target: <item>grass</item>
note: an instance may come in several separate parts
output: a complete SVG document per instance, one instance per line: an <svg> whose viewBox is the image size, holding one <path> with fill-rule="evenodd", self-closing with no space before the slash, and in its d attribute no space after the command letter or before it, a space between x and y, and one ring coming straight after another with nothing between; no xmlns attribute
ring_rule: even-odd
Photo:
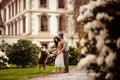
<svg viewBox="0 0 120 80"><path fill-rule="evenodd" d="M53 71L54 67L55 66L51 66L47 65L46 67L47 71L46 73L43 69L39 70L37 66L32 68L20 68L12 67L9 69L4 69L0 70L0 80L19 80L25 78L30 78L35 76L39 76L45 74L51 73ZM74 68L77 66L70 65L70 68Z"/></svg>

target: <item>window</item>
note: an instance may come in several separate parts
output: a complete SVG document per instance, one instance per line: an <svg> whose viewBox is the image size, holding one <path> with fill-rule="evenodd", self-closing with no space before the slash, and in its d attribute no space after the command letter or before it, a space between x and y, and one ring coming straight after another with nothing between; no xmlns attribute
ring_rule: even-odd
<svg viewBox="0 0 120 80"><path fill-rule="evenodd" d="M58 8L65 8L65 0L58 0Z"/></svg>
<svg viewBox="0 0 120 80"><path fill-rule="evenodd" d="M23 33L26 33L26 17L24 17L23 20Z"/></svg>
<svg viewBox="0 0 120 80"><path fill-rule="evenodd" d="M17 0L15 2L15 14L17 14Z"/></svg>
<svg viewBox="0 0 120 80"><path fill-rule="evenodd" d="M4 27L4 35L6 35L6 27Z"/></svg>
<svg viewBox="0 0 120 80"><path fill-rule="evenodd" d="M4 23L6 20L6 9L4 9Z"/></svg>
<svg viewBox="0 0 120 80"><path fill-rule="evenodd" d="M40 7L47 7L47 0L40 0Z"/></svg>
<svg viewBox="0 0 120 80"><path fill-rule="evenodd" d="M13 35L13 22L11 25L11 35Z"/></svg>
<svg viewBox="0 0 120 80"><path fill-rule="evenodd" d="M8 35L10 35L10 25L8 25Z"/></svg>
<svg viewBox="0 0 120 80"><path fill-rule="evenodd" d="M42 16L41 17L41 31L48 31L48 20L46 16L44 15Z"/></svg>
<svg viewBox="0 0 120 80"><path fill-rule="evenodd" d="M17 20L15 23L15 35L17 35Z"/></svg>
<svg viewBox="0 0 120 80"><path fill-rule="evenodd" d="M11 17L11 6L9 4L9 20Z"/></svg>
<svg viewBox="0 0 120 80"><path fill-rule="evenodd" d="M59 17L59 31L66 31L66 19L64 15L63 15Z"/></svg>
<svg viewBox="0 0 120 80"><path fill-rule="evenodd" d="M12 16L14 16L14 3L12 3Z"/></svg>
<svg viewBox="0 0 120 80"><path fill-rule="evenodd" d="M26 0L23 0L23 9L26 9Z"/></svg>

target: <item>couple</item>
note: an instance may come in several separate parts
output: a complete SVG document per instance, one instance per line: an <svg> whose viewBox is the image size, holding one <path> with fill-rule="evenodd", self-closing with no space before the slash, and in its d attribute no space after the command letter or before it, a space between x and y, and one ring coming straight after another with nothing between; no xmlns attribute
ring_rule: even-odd
<svg viewBox="0 0 120 80"><path fill-rule="evenodd" d="M65 66L64 73L68 73L69 71L68 63L69 65L68 61L68 57L69 49L67 41L64 39L64 35L61 31L58 35L59 36L54 37L54 40L55 46L57 50L56 55L57 53L57 56L55 60L55 71L56 73L63 72L62 70L63 66L64 68Z"/></svg>

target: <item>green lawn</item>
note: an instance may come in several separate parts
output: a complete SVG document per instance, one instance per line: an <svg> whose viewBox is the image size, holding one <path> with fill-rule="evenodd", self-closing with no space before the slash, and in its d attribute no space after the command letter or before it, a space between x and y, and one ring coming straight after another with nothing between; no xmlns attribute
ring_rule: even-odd
<svg viewBox="0 0 120 80"><path fill-rule="evenodd" d="M9 69L4 69L0 70L0 80L17 80L25 78L28 78L41 75L43 74L47 74L52 72L54 68L54 66L46 66L47 71L46 73L43 69L39 70L37 65L36 67L32 68L20 68L12 67ZM77 66L70 66L70 68L74 68Z"/></svg>

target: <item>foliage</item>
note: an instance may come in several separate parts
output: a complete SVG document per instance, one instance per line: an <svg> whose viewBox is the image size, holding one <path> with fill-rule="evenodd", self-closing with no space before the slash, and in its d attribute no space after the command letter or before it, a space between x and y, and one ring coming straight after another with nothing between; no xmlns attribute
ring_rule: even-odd
<svg viewBox="0 0 120 80"><path fill-rule="evenodd" d="M85 54L86 56L85 58L80 60L79 67L80 68L82 68L83 66L88 67L86 68L93 69L94 71L96 76L95 77L96 80L119 80L120 78L120 53L120 31L119 33L120 27L120 23L119 25L120 19L120 0L99 0L97 1L93 1L86 5L85 5L80 8L80 15L78 18L79 22L83 24L84 24L84 43L82 51L81 49L82 54ZM84 65L81 66L80 64L84 63L81 61L85 61ZM93 59L91 59L91 57L88 56L92 56Z"/></svg>
<svg viewBox="0 0 120 80"><path fill-rule="evenodd" d="M0 46L1 51L5 52L8 57L8 55L11 49L12 45L9 44L4 42L4 44L3 42Z"/></svg>
<svg viewBox="0 0 120 80"><path fill-rule="evenodd" d="M31 42L33 41L21 39L16 42L18 43L14 43L12 47L9 55L8 55L10 59L10 63L15 64L18 66L21 65L19 66L25 67L27 65L32 66L37 64L38 55L39 51L38 47L34 44Z"/></svg>
<svg viewBox="0 0 120 80"><path fill-rule="evenodd" d="M69 64L72 65L76 65L80 59L80 49L79 48L71 47L73 46L69 47Z"/></svg>

